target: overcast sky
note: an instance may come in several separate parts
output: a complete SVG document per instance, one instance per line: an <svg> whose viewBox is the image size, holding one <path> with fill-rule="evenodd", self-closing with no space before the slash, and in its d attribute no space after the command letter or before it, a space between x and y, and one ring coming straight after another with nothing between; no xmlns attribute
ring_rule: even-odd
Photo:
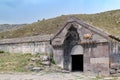
<svg viewBox="0 0 120 80"><path fill-rule="evenodd" d="M120 9L120 0L0 0L0 24L7 23L31 23L44 18L50 18L58 16L65 14L79 14L83 13L88 14L102 12L110 10L119 9Z"/></svg>

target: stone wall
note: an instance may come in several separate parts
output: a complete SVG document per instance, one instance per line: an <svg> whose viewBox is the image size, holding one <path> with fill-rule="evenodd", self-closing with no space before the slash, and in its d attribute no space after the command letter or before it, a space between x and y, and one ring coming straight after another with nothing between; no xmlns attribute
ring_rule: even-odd
<svg viewBox="0 0 120 80"><path fill-rule="evenodd" d="M12 43L8 44L1 44L0 46L0 50L1 50L12 53L33 53L31 54L38 53L45 53L49 52L49 48L50 46L49 42L31 42L27 43L20 43L10 44Z"/></svg>
<svg viewBox="0 0 120 80"><path fill-rule="evenodd" d="M85 73L89 73L90 75L93 74L97 76L100 75L109 75L109 52L108 48L109 50L108 43L101 43L99 44L85 45L84 50L84 71Z"/></svg>
<svg viewBox="0 0 120 80"><path fill-rule="evenodd" d="M53 35L44 35L42 36L38 35L40 36L26 37L22 38L18 38L8 39L0 40L0 50L7 52L14 53L33 53L31 54L38 53L50 53L51 50L50 39L52 36Z"/></svg>
<svg viewBox="0 0 120 80"><path fill-rule="evenodd" d="M53 57L55 61L55 62L59 67L64 68L63 65L64 67L63 63L64 61L63 54L64 56L63 52L64 54L62 46L54 46L53 49L54 47L53 51L54 55Z"/></svg>
<svg viewBox="0 0 120 80"><path fill-rule="evenodd" d="M110 57L110 74L117 76L120 76L120 44L116 42L109 44L111 45L110 50L111 48Z"/></svg>

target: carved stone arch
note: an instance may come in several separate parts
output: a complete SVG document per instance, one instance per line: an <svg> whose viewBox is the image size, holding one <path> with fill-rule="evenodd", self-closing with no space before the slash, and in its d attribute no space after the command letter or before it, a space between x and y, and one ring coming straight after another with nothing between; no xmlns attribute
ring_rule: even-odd
<svg viewBox="0 0 120 80"><path fill-rule="evenodd" d="M72 48L71 53L71 55L78 55L82 54L83 56L83 47L80 45L76 45Z"/></svg>
<svg viewBox="0 0 120 80"><path fill-rule="evenodd" d="M80 40L79 35L77 31L77 27L76 29L73 25L71 25L68 30L63 43L64 51L64 56L63 54L64 60L64 69L69 70L70 60L71 52L72 48L76 45L78 45L78 43Z"/></svg>
<svg viewBox="0 0 120 80"><path fill-rule="evenodd" d="M75 35L75 31L74 33L75 30L77 34L80 38L80 34L78 33L80 33L79 28L80 30L79 24L75 22L73 22L68 24L61 30L63 31L60 31L57 35L57 37L56 35L52 41L52 45L63 45L64 43L65 38L66 40L66 34L67 36L70 31L71 28L71 35L73 33L73 35ZM73 28L73 31L72 30Z"/></svg>
<svg viewBox="0 0 120 80"><path fill-rule="evenodd" d="M81 33L82 26L76 22L72 22L72 24L71 22L67 28L66 26L67 30L72 27L76 28L78 35L79 33L79 38L82 36Z"/></svg>

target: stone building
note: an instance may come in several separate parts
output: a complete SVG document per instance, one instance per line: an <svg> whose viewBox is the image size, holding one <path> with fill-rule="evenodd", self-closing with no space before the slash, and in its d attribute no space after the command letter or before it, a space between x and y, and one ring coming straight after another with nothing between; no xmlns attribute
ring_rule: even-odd
<svg viewBox="0 0 120 80"><path fill-rule="evenodd" d="M102 75L106 76L107 75L120 73L120 50L120 44L119 46L120 39L115 37L96 28L78 19L72 17L68 20L63 28L57 33L53 35L49 35L39 36L41 35L30 37L20 38L8 39L0 40L0 50L2 50L14 53L38 53L36 52L43 53L53 53L53 57L55 61L56 65L57 65L65 69L65 70L74 71L80 71L89 74Z"/></svg>
<svg viewBox="0 0 120 80"><path fill-rule="evenodd" d="M71 18L65 25L51 40L51 45L53 46L54 54L54 59L57 65L58 65L66 70L73 71L80 71L86 73L98 75L104 75L115 74L119 73L120 65L119 67L120 59L120 44L119 46L120 39L115 37L96 28L82 21L75 18Z"/></svg>
<svg viewBox="0 0 120 80"><path fill-rule="evenodd" d="M51 35L41 35L29 37L20 38L6 39L0 40L0 50L7 52L14 53L33 53L31 54L40 53L49 53L51 49L50 41L51 37L53 37L52 33Z"/></svg>

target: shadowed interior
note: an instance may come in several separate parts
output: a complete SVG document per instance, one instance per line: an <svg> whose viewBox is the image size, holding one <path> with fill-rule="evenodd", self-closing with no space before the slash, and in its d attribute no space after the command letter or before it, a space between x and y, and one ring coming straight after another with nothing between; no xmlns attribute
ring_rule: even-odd
<svg viewBox="0 0 120 80"><path fill-rule="evenodd" d="M72 55L72 71L82 71L83 73L83 55Z"/></svg>

